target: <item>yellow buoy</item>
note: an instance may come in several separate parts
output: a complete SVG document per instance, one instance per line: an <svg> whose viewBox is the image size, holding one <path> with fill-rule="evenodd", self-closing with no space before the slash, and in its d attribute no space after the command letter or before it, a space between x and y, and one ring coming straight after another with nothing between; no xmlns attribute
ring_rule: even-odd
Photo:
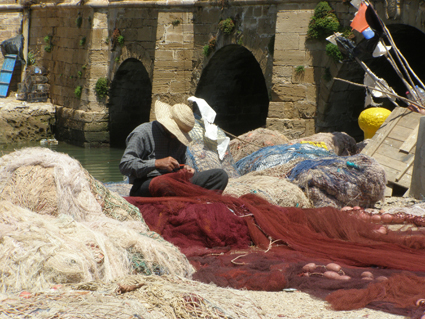
<svg viewBox="0 0 425 319"><path fill-rule="evenodd" d="M372 138L381 125L384 123L387 118L392 112L387 109L379 107L371 107L361 112L358 119L358 123L360 127L364 133L364 138L367 139Z"/></svg>

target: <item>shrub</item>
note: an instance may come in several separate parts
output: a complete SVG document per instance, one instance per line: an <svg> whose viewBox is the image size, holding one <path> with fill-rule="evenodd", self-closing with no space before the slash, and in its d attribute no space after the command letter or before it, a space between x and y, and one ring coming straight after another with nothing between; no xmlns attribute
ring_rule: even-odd
<svg viewBox="0 0 425 319"><path fill-rule="evenodd" d="M224 32L224 33L229 35L233 32L235 28L235 24L232 18L227 18L227 19L220 21L219 25L219 29Z"/></svg>
<svg viewBox="0 0 425 319"><path fill-rule="evenodd" d="M203 49L203 54L207 57L211 54L212 50L210 46L208 44L204 46Z"/></svg>
<svg viewBox="0 0 425 319"><path fill-rule="evenodd" d="M52 45L50 44L44 47L44 49L45 51L50 53L52 50Z"/></svg>
<svg viewBox="0 0 425 319"><path fill-rule="evenodd" d="M108 95L108 82L107 78L99 78L96 83L95 87L95 91L98 98L102 98Z"/></svg>
<svg viewBox="0 0 425 319"><path fill-rule="evenodd" d="M326 46L326 54L334 60L338 62L342 60L343 58L342 54L339 49L337 45L330 43L329 42Z"/></svg>
<svg viewBox="0 0 425 319"><path fill-rule="evenodd" d="M86 42L86 37L82 37L84 38L81 38L79 42L80 46L84 46Z"/></svg>
<svg viewBox="0 0 425 319"><path fill-rule="evenodd" d="M120 35L117 37L117 41L120 46L123 46L124 44L124 36Z"/></svg>
<svg viewBox="0 0 425 319"><path fill-rule="evenodd" d="M77 17L75 22L78 28L80 28L82 24L82 18L83 17L79 16Z"/></svg>
<svg viewBox="0 0 425 319"><path fill-rule="evenodd" d="M307 36L314 39L323 40L327 37L338 31L340 27L339 21L336 15L334 14L332 9L327 2L320 2L316 7L314 15L310 21L307 33Z"/></svg>
<svg viewBox="0 0 425 319"><path fill-rule="evenodd" d="M35 54L31 51L29 51L27 57L27 64L28 66L33 65L37 64L36 63L36 61Z"/></svg>
<svg viewBox="0 0 425 319"><path fill-rule="evenodd" d="M82 92L82 86L77 86L74 92L75 96L79 99L81 98Z"/></svg>
<svg viewBox="0 0 425 319"><path fill-rule="evenodd" d="M173 26L177 26L182 22L178 19L174 20L173 19L172 24Z"/></svg>

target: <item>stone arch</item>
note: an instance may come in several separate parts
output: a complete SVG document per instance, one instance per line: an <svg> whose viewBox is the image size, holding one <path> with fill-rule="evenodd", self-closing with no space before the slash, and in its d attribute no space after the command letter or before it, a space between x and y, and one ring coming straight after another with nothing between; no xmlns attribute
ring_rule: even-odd
<svg viewBox="0 0 425 319"><path fill-rule="evenodd" d="M326 132L339 131L343 131L354 137L358 141L363 140L363 133L358 125L358 116L364 109L364 105L365 89L338 81L334 81L325 102L320 101L326 105L326 110L321 117L321 120L318 126L318 131ZM419 78L424 82L425 80L425 60L423 57L425 50L425 33L412 26L403 24L393 24L387 26L397 46ZM374 58L369 54L363 54L361 58L378 77L385 79L398 95L405 97L406 88L405 86L385 57ZM356 62L345 62L338 67L337 77L359 83L363 83L364 71ZM375 99L375 102L382 103L382 107L393 110L395 106L387 99ZM402 101L396 101L401 106L407 106Z"/></svg>
<svg viewBox="0 0 425 319"><path fill-rule="evenodd" d="M206 66L203 70L195 93L196 97L205 99L209 104L217 113L216 119L215 123L225 130L233 134L238 135L265 125L268 111L269 99L265 79L259 64L251 52L241 45L231 44L223 47L213 54Z"/></svg>
<svg viewBox="0 0 425 319"><path fill-rule="evenodd" d="M152 84L150 76L143 63L134 58L129 58L122 63L116 72L110 88L109 109L109 119L110 145L114 147L125 148L125 139L132 130L141 123L148 122L150 113L151 105Z"/></svg>

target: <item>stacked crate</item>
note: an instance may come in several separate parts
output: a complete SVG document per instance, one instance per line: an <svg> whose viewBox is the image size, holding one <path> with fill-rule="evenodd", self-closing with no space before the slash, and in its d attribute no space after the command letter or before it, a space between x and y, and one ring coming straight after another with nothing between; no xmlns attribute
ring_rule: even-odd
<svg viewBox="0 0 425 319"><path fill-rule="evenodd" d="M46 102L48 98L50 85L48 83L48 79L46 69L42 67L32 66L27 68L23 82L18 84L18 92L16 96L17 99L29 102Z"/></svg>

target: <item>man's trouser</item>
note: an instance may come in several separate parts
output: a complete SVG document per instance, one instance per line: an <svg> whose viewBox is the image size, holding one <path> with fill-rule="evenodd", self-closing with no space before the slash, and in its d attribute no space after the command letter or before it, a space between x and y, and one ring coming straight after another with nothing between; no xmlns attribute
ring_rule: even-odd
<svg viewBox="0 0 425 319"><path fill-rule="evenodd" d="M219 190L223 191L227 185L228 181L228 175L224 170L220 169L211 169L201 172L196 172L190 180L191 184L197 185L209 190ZM151 197L149 190L150 183L154 177L142 180L136 180L133 185L130 191L130 196Z"/></svg>

